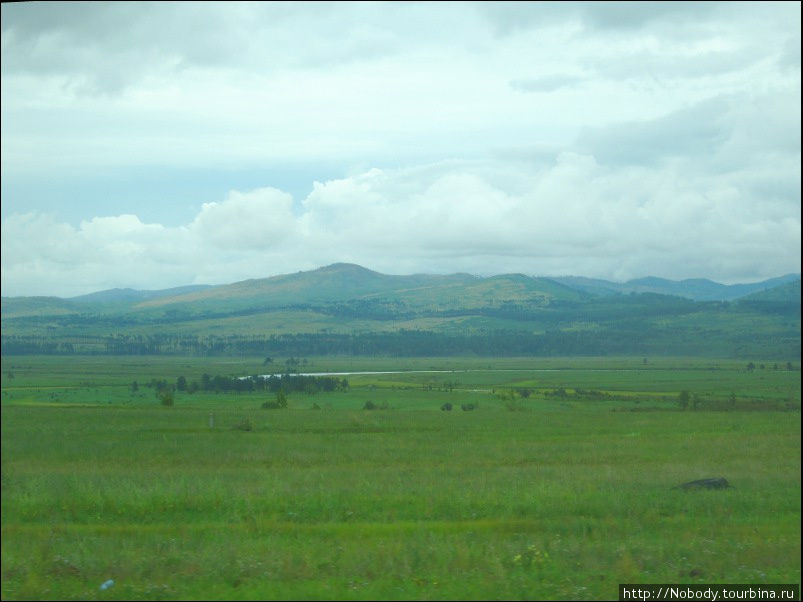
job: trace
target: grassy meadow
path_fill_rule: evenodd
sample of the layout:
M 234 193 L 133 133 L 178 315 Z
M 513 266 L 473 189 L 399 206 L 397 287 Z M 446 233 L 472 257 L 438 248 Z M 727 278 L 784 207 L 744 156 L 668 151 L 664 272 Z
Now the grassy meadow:
M 2 599 L 614 599 L 618 583 L 800 583 L 801 366 L 758 361 L 750 371 L 742 361 L 692 358 L 308 358 L 299 366 L 302 372 L 400 371 L 392 374 L 348 375 L 348 391 L 288 395 L 288 409 L 261 410 L 268 393 L 176 392 L 173 407 L 161 406 L 149 380 L 200 380 L 202 374 L 236 376 L 280 371 L 285 357 L 264 366 L 261 358 L 95 357 L 3 357 L 2 376 Z M 688 480 L 727 477 L 731 489 L 688 491 L 672 488 Z M 685 410 L 677 403 L 682 390 L 693 400 Z

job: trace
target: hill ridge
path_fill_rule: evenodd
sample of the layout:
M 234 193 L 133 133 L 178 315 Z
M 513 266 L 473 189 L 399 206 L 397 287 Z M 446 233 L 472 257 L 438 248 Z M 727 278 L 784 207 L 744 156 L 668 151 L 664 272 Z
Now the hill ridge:
M 628 292 L 619 284 L 579 279 L 573 281 L 513 274 L 482 277 L 463 274 L 389 276 L 350 264 L 334 264 L 325 268 L 215 286 L 176 295 L 129 302 L 77 302 L 56 298 L 2 298 L 3 354 L 68 353 L 142 354 L 159 353 L 355 354 L 420 354 L 462 353 L 501 355 L 516 353 L 542 355 L 579 354 L 702 354 L 739 357 L 800 357 L 800 278 L 752 294 L 737 302 L 701 301 L 655 291 L 658 280 L 646 281 L 654 286 Z M 751 286 L 769 286 L 773 280 Z M 726 284 L 720 290 L 734 292 Z
M 59 313 L 84 311 L 103 304 L 137 310 L 188 304 L 255 303 L 267 306 L 353 301 L 410 301 L 424 303 L 427 295 L 447 294 L 452 296 L 473 293 L 475 302 L 525 301 L 576 300 L 591 296 L 596 297 L 632 293 L 654 293 L 678 296 L 698 301 L 730 301 L 800 280 L 800 275 L 790 274 L 754 283 L 726 285 L 702 278 L 672 280 L 651 276 L 620 282 L 574 276 L 562 277 L 542 277 L 516 273 L 478 276 L 465 273 L 389 275 L 375 271 L 355 263 L 336 262 L 316 269 L 245 280 L 219 285 L 190 285 L 157 290 L 139 290 L 131 288 L 116 288 L 68 298 L 45 296 L 2 298 L 3 315 L 32 315 L 50 310 Z

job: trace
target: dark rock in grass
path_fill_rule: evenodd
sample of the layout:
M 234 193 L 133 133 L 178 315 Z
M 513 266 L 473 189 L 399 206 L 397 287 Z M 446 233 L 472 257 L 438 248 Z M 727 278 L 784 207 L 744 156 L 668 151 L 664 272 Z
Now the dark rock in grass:
M 686 490 L 693 489 L 723 489 L 731 487 L 729 483 L 725 478 L 719 477 L 717 478 L 710 478 L 697 480 L 689 482 L 676 486 L 675 489 L 682 489 Z

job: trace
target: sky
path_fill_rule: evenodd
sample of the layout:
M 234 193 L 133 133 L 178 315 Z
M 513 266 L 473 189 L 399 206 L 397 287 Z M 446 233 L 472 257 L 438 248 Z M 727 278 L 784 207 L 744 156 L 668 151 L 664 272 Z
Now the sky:
M 388 274 L 435 273 L 574 275 L 621 281 L 650 275 L 672 279 L 707 278 L 724 283 L 751 282 L 800 271 L 801 225 L 801 6 L 799 2 L 476 2 L 236 3 L 31 2 L 2 4 L 1 136 L 2 216 L 2 296 L 73 296 L 113 288 L 160 289 L 192 284 L 222 284 L 349 262 Z

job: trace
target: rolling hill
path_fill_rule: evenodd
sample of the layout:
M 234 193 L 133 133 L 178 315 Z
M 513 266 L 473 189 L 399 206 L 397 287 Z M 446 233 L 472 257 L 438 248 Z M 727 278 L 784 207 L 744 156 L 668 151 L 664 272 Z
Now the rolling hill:
M 151 299 L 157 299 L 163 297 L 169 297 L 186 294 L 211 288 L 211 285 L 191 285 L 182 287 L 159 290 L 137 290 L 129 288 L 122 289 L 118 288 L 88 294 L 69 298 L 69 300 L 75 304 L 126 304 L 135 303 Z
M 532 278 L 518 274 L 482 278 L 466 274 L 393 276 L 381 274 L 353 264 L 338 263 L 311 271 L 223 285 L 187 294 L 166 296 L 138 303 L 133 309 L 140 310 L 177 305 L 184 308 L 201 307 L 207 309 L 258 307 L 265 308 L 292 305 L 316 305 L 352 301 L 398 304 L 414 307 L 446 308 L 477 307 L 504 301 L 522 301 L 546 304 L 552 299 L 578 299 L 585 296 L 580 292 L 545 278 Z
M 74 313 L 78 313 L 79 309 L 74 303 L 68 300 L 57 297 L 37 296 L 39 297 L 3 297 L 0 306 L 3 318 L 13 318 L 31 316 L 62 315 Z
M 663 354 L 793 358 L 800 356 L 800 278 L 787 276 L 762 283 L 728 286 L 705 280 L 669 281 L 651 278 L 617 284 L 599 280 L 536 278 L 514 273 L 483 278 L 466 274 L 394 276 L 378 273 L 357 265 L 339 263 L 310 271 L 215 286 L 182 287 L 160 291 L 111 290 L 71 299 L 48 297 L 2 298 L 3 353 L 278 353 L 290 349 L 295 353 L 420 353 Z M 747 291 L 735 301 L 722 300 Z
M 652 293 L 678 296 L 698 301 L 732 301 L 756 292 L 772 289 L 778 286 L 800 279 L 800 275 L 789 274 L 755 283 L 725 285 L 706 279 L 690 279 L 675 281 L 653 277 L 647 277 L 620 283 L 603 280 L 578 277 L 558 277 L 554 280 L 577 290 L 600 296 L 617 294 L 642 293 Z

